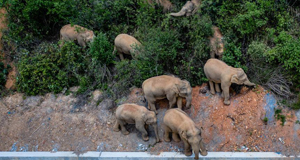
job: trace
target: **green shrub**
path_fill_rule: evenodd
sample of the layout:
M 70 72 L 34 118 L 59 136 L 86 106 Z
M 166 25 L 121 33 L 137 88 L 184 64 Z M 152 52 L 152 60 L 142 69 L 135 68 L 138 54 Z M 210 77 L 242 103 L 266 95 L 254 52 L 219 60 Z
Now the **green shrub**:
M 299 79 L 300 77 L 300 56 L 299 52 L 300 50 L 300 40 L 299 38 L 295 38 L 291 35 L 286 32 L 287 31 L 282 31 L 274 40 L 276 46 L 274 47 L 266 54 L 268 62 L 273 63 L 279 63 L 282 67 L 286 69 L 290 75 L 290 79 L 294 82 L 295 87 L 300 87 Z
M 107 65 L 112 64 L 115 57 L 116 56 L 112 55 L 113 50 L 113 46 L 108 40 L 105 34 L 104 34 L 100 32 L 94 39 L 93 43 L 91 44 L 89 49 L 89 53 L 91 56 L 93 60 L 93 61 L 97 61 L 102 64 L 106 64 Z
M 3 62 L 1 62 L 1 57 L 0 60 L 0 88 L 1 90 L 6 83 L 6 79 L 8 74 L 8 69 L 9 71 L 10 67 L 9 65 L 5 67 Z
M 67 73 L 60 69 L 61 66 L 59 65 L 58 61 L 63 61 L 68 59 L 61 60 L 60 54 L 59 54 L 57 45 L 53 44 L 47 44 L 45 43 L 40 45 L 40 49 L 44 51 L 41 53 L 38 52 L 31 55 L 24 55 L 21 60 L 18 64 L 19 75 L 17 79 L 18 90 L 25 93 L 29 95 L 43 94 L 52 91 L 56 93 L 60 92 L 63 88 L 68 86 L 68 82 L 69 78 L 68 79 Z

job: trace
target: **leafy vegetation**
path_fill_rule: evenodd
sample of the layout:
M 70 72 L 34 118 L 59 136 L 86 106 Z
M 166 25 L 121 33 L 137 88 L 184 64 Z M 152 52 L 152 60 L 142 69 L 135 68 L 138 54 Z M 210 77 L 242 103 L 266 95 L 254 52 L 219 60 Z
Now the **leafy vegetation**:
M 7 65 L 6 68 L 3 62 L 0 62 L 0 88 L 1 90 L 4 85 L 5 85 L 7 76 L 8 74 L 8 70 L 11 68 L 10 65 Z
M 143 81 L 150 77 L 165 74 L 174 74 L 183 79 L 187 79 L 194 86 L 207 81 L 202 68 L 210 55 L 209 37 L 213 35 L 212 26 L 218 26 L 224 37 L 225 51 L 222 60 L 231 66 L 244 68 L 250 80 L 265 87 L 280 96 L 287 98 L 294 94 L 290 91 L 300 87 L 300 63 L 299 16 L 297 12 L 299 4 L 293 1 L 280 0 L 276 1 L 266 0 L 227 1 L 223 0 L 203 0 L 200 9 L 197 14 L 187 17 L 172 17 L 168 14 L 164 14 L 161 7 L 157 5 L 150 5 L 142 0 L 114 0 L 110 1 L 104 0 L 57 0 L 53 1 L 47 0 L 0 0 L 0 4 L 8 10 L 7 18 L 9 22 L 8 29 L 3 35 L 4 50 L 18 65 L 19 73 L 17 79 L 17 86 L 19 91 L 32 95 L 50 92 L 58 93 L 64 89 L 76 85 L 80 86 L 79 92 L 83 93 L 87 90 L 98 88 L 105 90 L 112 96 L 117 98 L 134 85 L 140 87 Z M 58 48 L 59 31 L 62 26 L 69 23 L 77 24 L 92 30 L 96 33 L 96 39 L 90 44 L 88 49 L 83 49 L 73 42 L 66 43 L 62 48 Z M 127 33 L 137 38 L 143 45 L 139 50 L 140 54 L 121 62 L 116 55 L 112 55 L 114 38 L 121 33 Z M 186 2 L 179 0 L 171 0 L 176 7 L 181 6 Z
M 281 115 L 282 111 L 281 109 L 276 109 L 275 111 L 275 115 L 274 115 L 276 119 L 281 121 L 281 124 L 283 127 L 286 120 L 286 116 L 282 114 Z

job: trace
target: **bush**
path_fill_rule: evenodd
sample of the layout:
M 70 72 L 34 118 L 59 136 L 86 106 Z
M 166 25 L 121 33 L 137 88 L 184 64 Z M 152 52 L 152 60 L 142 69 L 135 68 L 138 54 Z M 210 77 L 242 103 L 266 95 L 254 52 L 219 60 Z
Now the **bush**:
M 58 92 L 62 91 L 64 87 L 69 87 L 70 85 L 75 83 L 74 75 L 67 72 L 66 68 L 73 68 L 77 70 L 77 66 L 72 65 L 71 62 L 78 57 L 76 57 L 76 50 L 72 50 L 75 52 L 69 52 L 69 54 L 62 54 L 59 50 L 57 44 L 49 43 L 43 43 L 31 54 L 24 54 L 20 61 L 18 65 L 19 74 L 17 78 L 17 82 L 18 90 L 25 93 L 29 95 L 44 94 L 50 92 L 58 93 Z M 74 44 L 72 47 L 76 47 Z
M 267 52 L 267 60 L 271 63 L 279 63 L 283 68 L 287 70 L 290 76 L 289 77 L 294 83 L 296 87 L 300 87 L 299 78 L 300 80 L 300 53 L 299 55 L 300 47 L 300 40 L 299 38 L 295 38 L 291 35 L 284 31 L 282 31 L 274 40 L 276 46 Z
M 8 70 L 10 69 L 10 65 L 8 65 L 5 67 L 3 62 L 0 61 L 0 88 L 1 90 L 6 83 L 6 79 L 8 74 Z M 1 57 L 0 59 L 1 61 Z
M 113 51 L 113 46 L 108 40 L 105 34 L 104 34 L 100 32 L 94 39 L 93 43 L 90 46 L 89 51 L 88 51 L 91 56 L 93 60 L 93 61 L 97 61 L 102 64 L 106 64 L 107 65 L 112 64 L 115 57 L 112 53 Z

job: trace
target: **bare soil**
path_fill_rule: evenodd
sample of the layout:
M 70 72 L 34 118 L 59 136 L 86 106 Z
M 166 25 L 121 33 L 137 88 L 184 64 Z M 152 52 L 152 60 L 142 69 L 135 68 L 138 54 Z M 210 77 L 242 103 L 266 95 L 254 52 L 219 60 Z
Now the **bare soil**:
M 55 95 L 50 93 L 44 96 L 39 96 L 25 97 L 20 93 L 0 99 L 0 151 L 73 151 L 78 154 L 88 151 L 145 151 L 157 154 L 162 151 L 171 151 L 175 152 L 183 150 L 183 142 L 162 142 L 155 144 L 155 139 L 153 129 L 149 127 L 150 140 L 147 142 L 142 141 L 141 134 L 135 129 L 134 125 L 127 125 L 130 135 L 122 135 L 121 132 L 114 132 L 112 128 L 115 121 L 114 113 L 117 105 L 108 99 L 101 99 L 101 92 L 95 91 L 92 95 L 90 101 L 83 105 L 79 105 L 79 98 L 76 98 L 72 92 L 70 95 L 59 94 Z M 193 97 L 191 109 L 184 109 L 202 130 L 202 135 L 208 151 L 220 151 L 251 152 L 255 151 L 260 152 L 265 151 L 278 152 L 288 155 L 298 155 L 300 151 L 300 128 L 299 121 L 300 117 L 300 113 L 283 107 L 281 115 L 285 115 L 286 121 L 283 126 L 280 121 L 275 118 L 274 109 L 279 107 L 274 96 L 266 91 L 261 87 L 250 89 L 243 87 L 240 94 L 231 93 L 231 105 L 227 106 L 223 104 L 223 99 L 219 94 L 211 95 L 206 84 L 193 88 Z M 137 103 L 144 106 L 142 92 L 140 88 L 136 88 L 132 90 L 130 95 L 117 103 Z M 161 122 L 165 112 L 168 108 L 168 100 L 157 101 L 159 134 L 162 140 L 163 134 L 161 126 Z M 265 117 L 269 118 L 267 122 L 262 121 Z

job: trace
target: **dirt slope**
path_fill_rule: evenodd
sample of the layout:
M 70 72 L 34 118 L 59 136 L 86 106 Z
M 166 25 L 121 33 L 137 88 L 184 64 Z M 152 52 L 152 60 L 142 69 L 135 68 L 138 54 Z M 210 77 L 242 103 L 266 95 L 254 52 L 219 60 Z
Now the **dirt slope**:
M 68 95 L 58 94 L 59 95 L 49 94 L 42 96 L 23 97 L 23 94 L 18 93 L 0 100 L 0 118 L 1 122 L 0 129 L 0 151 L 76 151 L 76 153 L 81 153 L 87 151 L 147 151 L 157 155 L 161 151 L 182 151 L 183 147 L 183 142 L 162 142 L 155 145 L 154 132 L 150 126 L 150 140 L 147 142 L 142 141 L 140 133 L 135 129 L 134 125 L 127 126 L 130 134 L 125 136 L 118 132 L 113 132 L 112 127 L 115 120 L 114 114 L 115 108 L 112 101 L 108 99 L 103 99 L 100 91 L 95 91 L 89 102 L 83 106 L 79 105 L 79 99 L 72 94 Z M 208 90 L 206 84 L 203 85 L 193 88 L 193 93 L 192 108 L 185 110 L 202 130 L 202 135 L 209 151 L 267 151 L 280 152 L 286 155 L 294 155 L 300 153 L 300 142 L 300 126 L 296 121 L 300 119 L 300 112 L 296 112 L 288 109 L 283 109 L 283 113 L 286 117 L 286 123 L 282 127 L 281 122 L 274 119 L 274 109 L 277 105 L 274 96 L 267 92 L 261 87 L 250 90 L 244 87 L 239 95 L 231 94 L 231 106 L 223 106 L 223 101 L 220 95 L 211 95 Z M 141 89 L 137 88 L 132 90 L 131 94 L 126 98 L 122 99 L 119 103 L 123 103 L 127 102 L 134 103 L 143 104 L 143 99 Z M 162 100 L 157 103 L 159 132 L 160 138 L 162 139 L 163 132 L 161 128 L 161 121 L 167 108 L 168 100 Z M 268 122 L 264 124 L 263 119 L 268 116 Z

